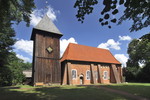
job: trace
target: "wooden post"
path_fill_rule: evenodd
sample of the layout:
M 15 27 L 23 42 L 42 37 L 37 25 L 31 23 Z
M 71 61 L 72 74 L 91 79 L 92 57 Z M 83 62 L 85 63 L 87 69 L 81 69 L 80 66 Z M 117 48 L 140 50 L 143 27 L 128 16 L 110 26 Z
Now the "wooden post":
M 112 69 L 113 73 L 116 83 L 121 83 L 118 72 L 116 68 L 116 65 L 115 64 L 111 64 Z
M 98 71 L 98 79 L 99 83 L 104 83 L 103 80 L 102 74 L 100 70 L 101 66 L 100 64 L 97 65 L 98 69 L 97 67 Z
M 95 80 L 94 69 L 93 71 L 94 64 L 91 64 L 90 68 L 91 70 L 91 83 L 95 84 Z
M 72 83 L 72 79 L 71 75 L 72 77 L 71 72 L 71 63 L 69 61 L 67 64 L 67 73 L 68 79 L 67 77 L 68 85 L 71 85 Z

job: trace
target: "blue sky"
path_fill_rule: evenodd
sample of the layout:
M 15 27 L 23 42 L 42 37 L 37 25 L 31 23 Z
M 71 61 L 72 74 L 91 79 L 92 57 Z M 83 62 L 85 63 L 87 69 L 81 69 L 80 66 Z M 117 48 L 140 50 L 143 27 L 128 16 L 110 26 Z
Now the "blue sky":
M 47 13 L 47 14 L 51 19 L 57 27 L 64 35 L 61 39 L 60 42 L 61 46 L 60 44 L 61 49 L 60 50 L 62 56 L 62 54 L 66 48 L 69 42 L 76 43 L 89 46 L 103 48 L 109 49 L 116 58 L 125 66 L 125 62 L 126 62 L 128 58 L 127 51 L 128 44 L 132 39 L 141 37 L 143 35 L 149 32 L 150 28 L 150 27 L 146 28 L 143 29 L 137 32 L 134 32 L 130 33 L 129 29 L 132 25 L 132 21 L 128 21 L 122 22 L 124 23 L 120 25 L 112 24 L 112 28 L 110 29 L 105 26 L 102 27 L 98 21 L 101 16 L 100 13 L 100 9 L 102 9 L 103 7 L 100 2 L 99 4 L 95 6 L 93 13 L 85 17 L 84 23 L 82 24 L 78 22 L 76 17 L 75 17 L 77 10 L 78 9 L 73 8 L 73 7 L 75 0 L 47 0 L 48 2 L 47 4 L 45 0 L 35 0 L 35 3 L 37 7 L 33 12 L 31 15 L 31 25 L 30 27 L 26 27 L 26 23 L 22 22 L 18 25 L 13 25 L 14 28 L 16 32 L 16 39 L 18 40 L 14 46 L 14 50 L 17 54 L 18 57 L 26 61 L 31 62 L 32 62 L 32 49 L 33 49 L 32 45 L 32 41 L 30 41 L 30 37 L 32 32 L 32 28 L 39 22 L 43 15 Z M 121 11 L 116 17 L 118 18 L 122 13 Z M 118 8 L 123 10 L 122 6 L 117 6 L 120 7 Z

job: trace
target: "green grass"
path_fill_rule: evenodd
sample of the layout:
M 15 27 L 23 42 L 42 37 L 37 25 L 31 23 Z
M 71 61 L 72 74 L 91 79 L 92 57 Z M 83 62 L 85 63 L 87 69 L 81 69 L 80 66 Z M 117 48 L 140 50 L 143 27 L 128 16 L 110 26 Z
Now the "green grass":
M 116 84 L 106 85 L 106 87 L 107 87 L 120 90 L 130 93 L 136 95 L 148 98 L 150 99 L 150 83 L 124 83 L 122 84 Z
M 57 86 L 41 87 L 34 87 L 26 85 L 16 85 L 18 86 L 6 87 L 0 87 L 0 100 L 130 100 L 130 99 L 124 96 L 110 92 L 104 90 L 97 87 L 91 86 L 85 87 L 87 86 L 61 86 L 55 85 Z M 132 94 L 148 98 L 150 99 L 150 83 L 126 83 L 122 84 L 118 84 L 102 85 L 111 88 L 120 90 L 125 91 Z M 98 83 L 97 85 L 99 85 Z
M 122 96 L 117 94 L 111 93 L 95 87 L 75 86 L 60 86 L 42 87 L 43 88 L 37 87 L 39 88 L 24 86 L 18 86 L 12 89 L 6 88 L 0 88 L 0 100 L 129 100 L 129 98 L 125 97 Z M 21 88 L 23 89 L 20 89 Z

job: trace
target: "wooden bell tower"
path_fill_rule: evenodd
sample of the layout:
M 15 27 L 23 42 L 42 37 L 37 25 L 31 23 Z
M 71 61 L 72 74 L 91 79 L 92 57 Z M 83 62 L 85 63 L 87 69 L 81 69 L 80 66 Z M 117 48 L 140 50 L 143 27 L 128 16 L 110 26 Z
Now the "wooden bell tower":
M 47 15 L 45 15 L 39 23 L 34 27 L 32 32 L 31 39 L 32 40 L 34 41 L 33 48 L 33 62 L 32 73 L 32 77 L 33 85 L 35 85 L 39 83 L 48 84 L 60 84 L 61 80 L 61 68 L 59 60 L 60 60 L 60 43 L 59 39 L 61 38 L 62 34 L 53 23 Z

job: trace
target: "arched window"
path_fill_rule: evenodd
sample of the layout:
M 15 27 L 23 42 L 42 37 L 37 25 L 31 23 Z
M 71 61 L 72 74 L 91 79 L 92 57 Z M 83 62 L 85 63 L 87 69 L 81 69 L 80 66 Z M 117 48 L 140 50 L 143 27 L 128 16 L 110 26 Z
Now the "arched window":
M 91 76 L 91 73 L 88 69 L 86 72 L 86 79 L 89 80 L 90 80 Z
M 72 79 L 76 79 L 77 77 L 77 70 L 76 69 L 72 69 Z
M 105 80 L 108 79 L 108 71 L 104 71 L 103 73 L 103 77 Z

